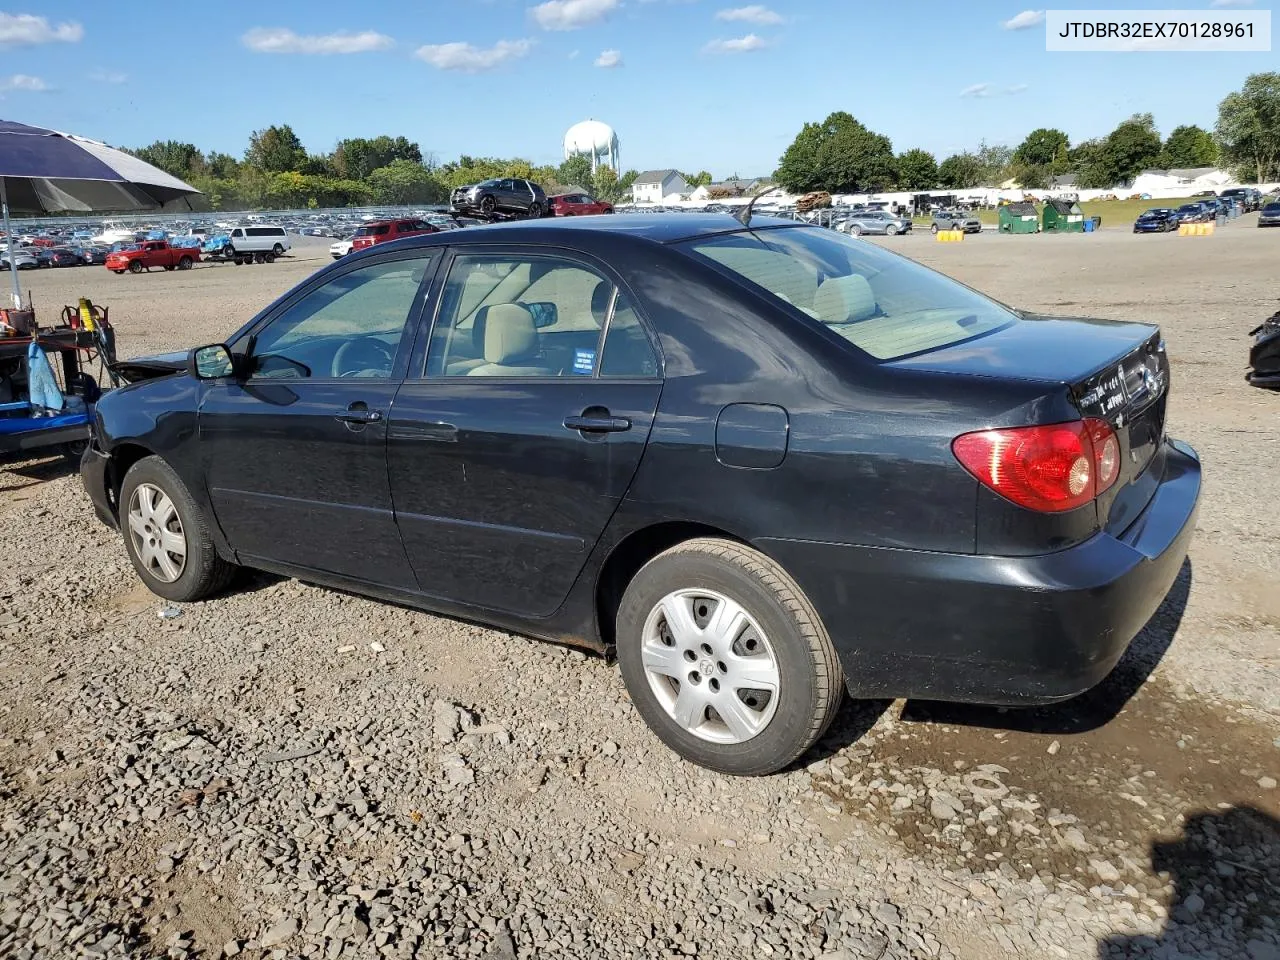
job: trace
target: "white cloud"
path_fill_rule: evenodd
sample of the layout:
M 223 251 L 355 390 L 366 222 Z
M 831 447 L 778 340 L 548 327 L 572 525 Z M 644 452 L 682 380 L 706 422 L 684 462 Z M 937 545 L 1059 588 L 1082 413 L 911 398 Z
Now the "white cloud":
M 784 18 L 776 12 L 761 4 L 752 4 L 742 7 L 719 10 L 715 15 L 717 20 L 744 22 L 765 26 L 778 25 L 784 22 Z
M 601 68 L 613 68 L 623 66 L 623 59 L 620 51 L 615 49 L 609 49 L 604 51 L 598 56 L 594 62 L 594 66 Z
M 76 22 L 67 22 L 51 25 L 45 17 L 23 14 L 11 14 L 0 12 L 0 47 L 34 45 L 55 42 L 78 42 L 83 38 L 84 32 L 82 25 Z
M 1010 19 L 1002 22 L 1002 27 L 1007 30 L 1024 30 L 1036 27 L 1045 21 L 1045 11 L 1039 10 L 1026 10 L 1019 13 Z
M 245 47 L 259 53 L 324 55 L 361 53 L 386 49 L 394 45 L 391 37 L 372 31 L 365 31 L 357 33 L 341 32 L 322 35 L 300 35 L 287 28 L 253 28 L 243 35 L 242 42 Z
M 754 34 L 749 34 L 743 37 L 728 39 L 714 39 L 704 46 L 704 52 L 718 54 L 751 52 L 759 50 L 767 46 L 766 41 Z
M 6 78 L 0 79 L 0 92 L 46 92 L 52 89 L 41 78 L 22 74 L 15 74 Z
M 471 73 L 481 72 L 497 68 L 503 64 L 526 56 L 534 45 L 534 41 L 526 39 L 511 41 L 502 40 L 489 48 L 479 48 L 469 43 L 461 42 L 422 46 L 415 53 L 416 57 L 440 69 Z
M 581 28 L 601 21 L 620 6 L 620 0 L 548 0 L 530 9 L 530 13 L 537 24 L 545 30 L 572 30 Z
M 1211 0 L 1209 6 L 1213 8 L 1236 8 L 1253 6 L 1254 0 Z
M 114 85 L 123 84 L 128 81 L 128 75 L 124 72 L 105 70 L 98 70 L 89 74 L 88 79 L 94 82 Z
M 963 98 L 985 98 L 1008 95 L 1020 94 L 1028 89 L 1028 84 L 1018 84 L 1006 86 L 1001 86 L 987 82 L 972 84 L 961 91 L 959 96 Z

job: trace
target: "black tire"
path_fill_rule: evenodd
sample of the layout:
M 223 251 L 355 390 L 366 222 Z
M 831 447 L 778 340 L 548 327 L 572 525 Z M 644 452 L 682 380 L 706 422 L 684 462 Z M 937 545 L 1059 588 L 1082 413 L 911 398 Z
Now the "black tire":
M 272 250 L 274 256 L 278 258 L 284 256 L 285 250 L 282 244 L 276 243 Z
M 860 225 L 856 224 L 851 224 L 849 228 L 849 234 L 856 237 L 862 235 L 862 229 Z
M 253 257 L 253 262 L 259 264 L 263 263 L 265 259 L 263 253 L 256 253 Z
M 222 248 L 222 253 L 223 257 L 229 260 L 236 260 L 236 251 L 232 245 L 228 244 Z
M 65 459 L 72 463 L 79 464 L 83 456 L 89 445 L 88 439 L 82 439 L 63 444 L 60 449 L 60 452 Z
M 541 204 L 535 201 L 529 207 L 527 213 L 528 217 L 532 219 L 542 218 L 543 214 L 543 210 Z
M 221 591 L 231 582 L 237 568 L 219 557 L 213 544 L 209 524 L 180 478 L 164 460 L 157 456 L 148 456 L 136 462 L 126 474 L 120 492 L 120 526 L 128 555 L 141 580 L 151 592 L 167 600 L 184 603 L 202 599 Z M 180 575 L 170 583 L 156 577 L 138 556 L 130 532 L 129 513 L 135 491 L 144 483 L 157 488 L 167 496 L 174 506 L 185 538 L 187 555 Z
M 135 260 L 130 262 L 128 269 L 130 273 L 137 274 L 143 272 L 144 266 L 140 261 Z
M 814 608 L 791 577 L 776 562 L 748 547 L 721 539 L 703 538 L 686 541 L 652 559 L 632 578 L 619 607 L 616 626 L 617 654 L 624 682 L 641 716 L 660 739 L 684 759 L 716 771 L 743 776 L 769 775 L 794 763 L 823 734 L 835 716 L 843 693 L 843 672 L 837 654 Z M 642 661 L 645 624 L 661 600 L 677 590 L 710 590 L 741 605 L 767 638 L 779 676 L 778 701 L 767 724 L 751 738 L 734 743 L 716 743 L 695 735 L 671 717 L 652 689 Z
M 939 231 L 939 227 L 937 223 L 933 223 L 931 226 L 931 233 L 936 235 Z
M 481 198 L 479 205 L 479 209 L 481 213 L 487 216 L 493 215 L 496 210 L 496 198 L 491 195 L 487 195 Z
M 886 236 L 894 236 L 899 232 L 897 226 L 893 224 L 887 224 L 885 230 Z
M 275 262 L 277 255 L 273 252 L 267 252 L 264 256 L 265 263 L 271 264 Z
M 188 270 L 192 268 L 193 262 L 192 258 L 188 256 L 183 256 L 177 265 L 179 270 Z

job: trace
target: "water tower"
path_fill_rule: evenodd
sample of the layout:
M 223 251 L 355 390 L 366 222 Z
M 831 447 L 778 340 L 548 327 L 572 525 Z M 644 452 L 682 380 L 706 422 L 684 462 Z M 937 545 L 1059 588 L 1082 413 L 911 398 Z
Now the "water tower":
M 573 125 L 566 133 L 564 139 L 564 156 L 566 160 L 576 156 L 586 156 L 590 158 L 593 172 L 597 170 L 601 163 L 605 163 L 615 171 L 619 172 L 619 140 L 616 133 L 608 124 L 591 119 Z

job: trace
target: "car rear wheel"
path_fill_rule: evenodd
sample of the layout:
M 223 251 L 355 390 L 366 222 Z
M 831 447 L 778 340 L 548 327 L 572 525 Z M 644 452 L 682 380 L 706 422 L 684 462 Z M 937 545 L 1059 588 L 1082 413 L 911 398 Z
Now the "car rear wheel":
M 284 248 L 282 244 L 277 243 L 274 246 L 272 251 L 276 257 L 282 257 L 285 252 Z
M 165 461 L 155 455 L 138 460 L 125 475 L 119 498 L 122 509 L 120 524 L 129 557 L 144 584 L 155 594 L 171 601 L 188 602 L 201 599 L 225 588 L 236 569 L 218 556 L 212 542 L 209 524 L 180 478 Z
M 528 207 L 528 218 L 535 219 L 542 217 L 543 213 L 541 204 L 535 201 Z
M 192 268 L 193 262 L 191 257 L 185 256 L 180 259 L 178 265 L 178 269 L 183 270 L 188 270 Z
M 830 725 L 842 696 L 843 672 L 831 642 L 810 602 L 783 569 L 763 554 L 735 542 L 696 538 L 656 556 L 638 572 L 626 590 L 617 615 L 617 652 L 623 679 L 640 714 L 659 738 L 682 758 L 714 770 L 739 775 L 765 775 L 784 768 L 801 756 Z

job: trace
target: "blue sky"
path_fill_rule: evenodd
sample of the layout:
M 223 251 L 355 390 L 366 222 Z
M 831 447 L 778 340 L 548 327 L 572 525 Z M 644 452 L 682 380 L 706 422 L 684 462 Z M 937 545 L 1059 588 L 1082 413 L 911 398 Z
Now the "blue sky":
M 1218 101 L 1253 72 L 1276 68 L 1275 53 L 1046 53 L 1043 26 L 1025 0 L 892 1 L 880 0 L 573 0 L 294 0 L 233 4 L 164 0 L 125 14 L 127 4 L 66 0 L 0 7 L 0 116 L 134 147 L 170 137 L 241 156 L 251 129 L 289 122 L 311 151 L 330 150 L 341 136 L 406 135 L 445 162 L 461 154 L 526 157 L 536 163 L 559 162 L 563 131 L 588 116 L 611 123 L 620 135 L 624 168 L 709 169 L 715 176 L 768 174 L 801 125 L 841 108 L 890 138 L 898 152 L 919 145 L 942 156 L 986 141 L 1014 145 L 1036 125 L 1060 126 L 1075 141 L 1104 133 L 1133 112 L 1150 110 L 1163 134 L 1182 122 L 1212 127 Z M 1211 5 L 1132 0 L 1116 8 L 1207 8 Z M 1214 0 L 1214 6 L 1250 6 L 1249 0 Z

